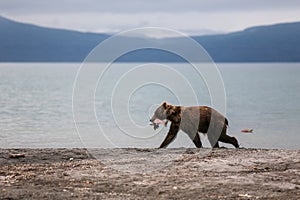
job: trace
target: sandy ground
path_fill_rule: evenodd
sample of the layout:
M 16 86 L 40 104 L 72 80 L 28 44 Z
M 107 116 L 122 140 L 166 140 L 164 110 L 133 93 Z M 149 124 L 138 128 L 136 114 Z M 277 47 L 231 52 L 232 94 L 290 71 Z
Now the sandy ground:
M 136 149 L 95 149 L 88 151 L 84 149 L 0 149 L 0 199 L 300 199 L 300 150 L 235 149 L 162 149 Z

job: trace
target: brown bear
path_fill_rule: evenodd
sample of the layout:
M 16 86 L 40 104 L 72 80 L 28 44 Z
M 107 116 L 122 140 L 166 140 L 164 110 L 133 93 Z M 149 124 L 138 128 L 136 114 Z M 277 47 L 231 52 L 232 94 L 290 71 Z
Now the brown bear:
M 188 134 L 191 139 L 197 148 L 201 148 L 202 144 L 200 139 L 199 132 L 206 134 L 210 143 L 212 147 L 216 148 L 219 147 L 218 141 L 231 144 L 237 148 L 239 147 L 238 140 L 234 137 L 228 136 L 226 132 L 228 124 L 228 120 L 224 116 L 214 109 L 210 107 L 206 106 L 194 106 L 190 107 L 178 106 L 174 106 L 163 102 L 156 110 L 153 117 L 150 120 L 154 126 L 154 129 L 158 128 L 158 124 L 161 123 L 166 125 L 169 120 L 171 124 L 168 134 L 162 143 L 159 148 L 165 148 L 175 139 L 177 134 L 179 130 L 181 130 Z

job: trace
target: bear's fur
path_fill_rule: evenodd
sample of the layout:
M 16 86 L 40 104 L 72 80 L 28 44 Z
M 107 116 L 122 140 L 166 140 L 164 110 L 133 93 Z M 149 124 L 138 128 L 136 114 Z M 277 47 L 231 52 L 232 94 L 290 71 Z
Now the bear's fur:
M 201 148 L 202 144 L 200 139 L 199 132 L 206 134 L 212 147 L 219 147 L 218 142 L 230 143 L 237 148 L 239 147 L 238 141 L 235 137 L 227 136 L 226 132 L 228 124 L 228 120 L 224 116 L 214 109 L 210 107 L 206 106 L 196 106 L 190 107 L 178 106 L 174 106 L 163 102 L 156 110 L 153 117 L 149 120 L 153 123 L 156 119 L 163 120 L 167 120 L 171 122 L 170 128 L 168 133 L 166 137 L 160 146 L 160 148 L 165 148 L 175 139 L 177 134 L 179 130 L 181 130 L 188 134 L 188 135 L 196 146 L 196 147 Z M 157 127 L 158 125 L 154 123 L 154 127 Z

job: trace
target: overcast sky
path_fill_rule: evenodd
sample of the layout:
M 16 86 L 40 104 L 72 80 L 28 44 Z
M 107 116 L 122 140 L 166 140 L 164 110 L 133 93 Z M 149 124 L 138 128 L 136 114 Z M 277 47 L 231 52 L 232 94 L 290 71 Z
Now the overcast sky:
M 132 28 L 151 26 L 169 28 L 178 30 L 188 34 L 198 35 L 212 33 L 230 32 L 240 30 L 252 26 L 287 22 L 300 21 L 300 0 L 109 0 L 105 1 L 99 0 L 0 0 L 0 15 L 19 21 L 32 23 L 44 26 L 78 30 L 83 31 L 112 33 Z

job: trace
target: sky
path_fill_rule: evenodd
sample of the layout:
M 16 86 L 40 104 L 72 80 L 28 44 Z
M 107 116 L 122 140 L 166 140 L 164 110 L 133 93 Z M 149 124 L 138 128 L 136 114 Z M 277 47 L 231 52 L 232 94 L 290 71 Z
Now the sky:
M 248 27 L 288 22 L 300 21 L 300 0 L 188 0 L 84 0 L 0 0 L 0 15 L 14 20 L 43 26 L 83 31 L 88 32 L 114 33 L 134 28 L 147 27 L 161 27 L 171 29 L 182 32 L 189 35 L 198 35 L 218 33 L 224 33 L 242 30 Z

